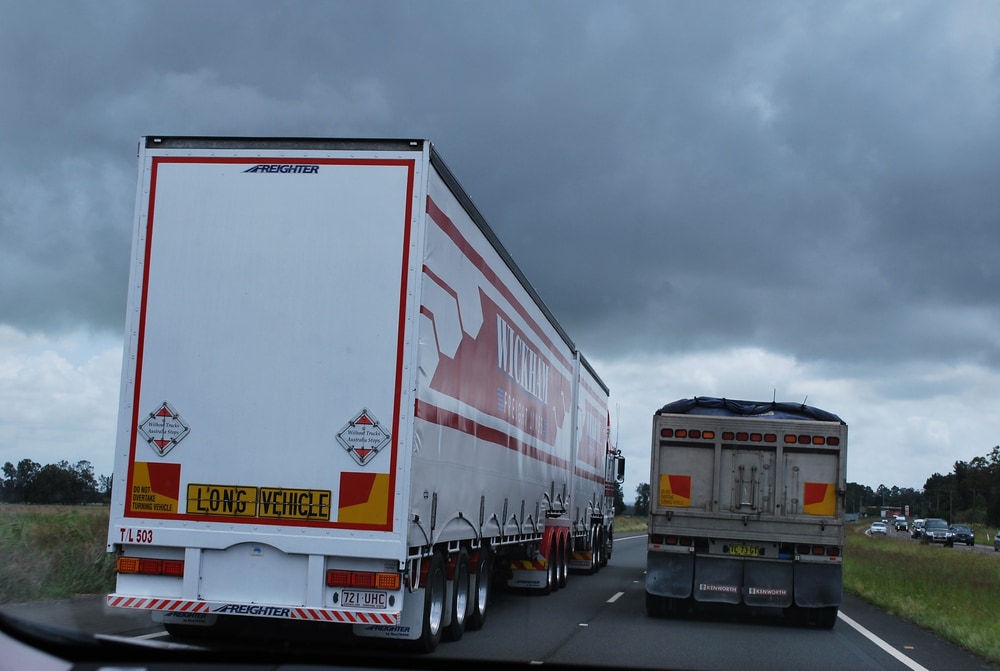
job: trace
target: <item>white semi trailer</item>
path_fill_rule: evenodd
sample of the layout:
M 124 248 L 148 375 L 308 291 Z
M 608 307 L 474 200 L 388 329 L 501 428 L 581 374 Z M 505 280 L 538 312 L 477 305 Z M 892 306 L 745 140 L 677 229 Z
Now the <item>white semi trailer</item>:
M 142 137 L 108 550 L 117 554 L 117 582 L 110 606 L 151 610 L 174 634 L 218 625 L 232 616 L 343 623 L 360 636 L 406 639 L 425 651 L 483 625 L 495 573 L 514 586 L 551 592 L 564 584 L 571 565 L 592 572 L 608 559 L 613 535 L 613 498 L 623 463 L 608 442 L 608 389 L 559 325 L 428 141 L 169 137 Z

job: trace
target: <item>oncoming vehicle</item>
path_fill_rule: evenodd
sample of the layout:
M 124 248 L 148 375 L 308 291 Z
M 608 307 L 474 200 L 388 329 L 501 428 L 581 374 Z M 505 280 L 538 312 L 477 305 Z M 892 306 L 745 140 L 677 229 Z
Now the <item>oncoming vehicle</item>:
M 907 522 L 905 516 L 896 516 L 894 520 L 894 527 L 896 531 L 907 531 Z
M 911 531 L 911 538 L 915 539 L 919 539 L 921 536 L 925 522 L 925 519 L 916 519 L 913 523 Z
M 953 545 L 952 539 L 953 535 L 946 520 L 939 518 L 929 518 L 924 522 L 921 538 L 921 543 L 941 543 L 949 547 Z
M 887 527 L 885 523 L 880 521 L 877 521 L 872 523 L 866 533 L 869 535 L 887 535 Z
M 954 524 L 949 527 L 949 529 L 952 533 L 952 543 L 961 543 L 968 546 L 975 546 L 975 535 L 973 531 L 969 526 L 961 524 Z

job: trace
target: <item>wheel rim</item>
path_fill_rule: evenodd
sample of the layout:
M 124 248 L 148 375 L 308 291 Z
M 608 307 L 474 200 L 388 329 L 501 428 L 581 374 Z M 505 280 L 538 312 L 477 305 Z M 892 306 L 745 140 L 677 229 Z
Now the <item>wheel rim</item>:
M 457 568 L 461 577 L 456 579 L 454 589 L 455 589 L 454 610 L 452 616 L 460 625 L 464 623 L 468 610 L 469 586 L 469 577 L 467 563 Z
M 550 548 L 548 560 L 547 579 L 550 591 L 555 591 L 558 587 L 558 569 L 557 544 L 553 538 Z
M 473 586 L 470 596 L 474 602 L 465 624 L 466 629 L 479 629 L 483 627 L 486 617 L 490 596 L 492 575 L 491 570 L 491 555 L 486 548 L 480 550 L 475 565 L 475 572 L 471 579 Z
M 430 605 L 427 624 L 429 631 L 432 636 L 436 636 L 441 629 L 442 625 L 445 603 L 445 590 L 443 570 L 438 565 L 438 570 L 434 572 L 429 585 L 430 592 L 427 596 L 430 600 Z
M 478 569 L 476 580 L 476 610 L 480 618 L 485 615 L 489 596 L 489 592 L 490 582 L 488 572 L 483 562 Z

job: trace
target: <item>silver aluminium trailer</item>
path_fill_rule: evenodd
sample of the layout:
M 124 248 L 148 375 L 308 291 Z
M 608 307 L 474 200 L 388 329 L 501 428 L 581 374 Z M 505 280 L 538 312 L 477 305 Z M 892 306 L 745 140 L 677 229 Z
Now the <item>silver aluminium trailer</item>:
M 729 399 L 698 397 L 669 403 L 654 414 L 652 426 L 651 487 L 646 583 L 647 612 L 653 616 L 682 614 L 698 603 L 717 603 L 782 609 L 790 618 L 833 628 L 841 601 L 845 512 L 847 425 L 834 414 L 802 404 L 738 401 Z

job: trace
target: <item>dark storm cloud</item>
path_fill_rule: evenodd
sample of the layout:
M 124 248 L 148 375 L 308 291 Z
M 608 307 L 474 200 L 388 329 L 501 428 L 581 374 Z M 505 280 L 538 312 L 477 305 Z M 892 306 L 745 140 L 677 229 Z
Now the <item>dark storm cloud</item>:
M 6 322 L 28 329 L 80 320 L 96 328 L 120 329 L 134 186 L 134 143 L 142 133 L 389 136 L 430 136 L 550 306 L 585 348 L 610 354 L 750 344 L 809 359 L 873 360 L 935 356 L 951 342 L 965 359 L 991 362 L 997 357 L 994 260 L 998 166 L 996 40 L 982 27 L 996 21 L 990 5 L 803 3 L 134 3 L 41 3 L 6 3 L 2 48 L 0 135 L 8 159 L 0 171 L 0 312 Z

